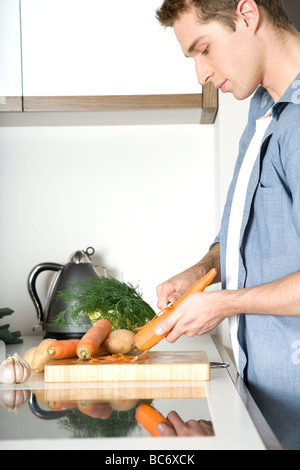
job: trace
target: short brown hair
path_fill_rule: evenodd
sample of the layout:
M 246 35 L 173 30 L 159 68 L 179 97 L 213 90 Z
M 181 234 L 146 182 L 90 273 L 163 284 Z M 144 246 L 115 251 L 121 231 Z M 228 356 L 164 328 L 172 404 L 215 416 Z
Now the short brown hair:
M 193 7 L 195 7 L 201 21 L 204 22 L 208 22 L 214 20 L 220 21 L 231 29 L 235 30 L 236 10 L 239 0 L 164 0 L 163 4 L 156 12 L 156 17 L 163 26 L 173 26 L 179 15 L 190 10 Z M 286 11 L 283 6 L 281 0 L 255 0 L 257 5 L 263 7 L 270 21 L 279 28 L 290 31 L 294 29 L 294 27 L 288 16 Z

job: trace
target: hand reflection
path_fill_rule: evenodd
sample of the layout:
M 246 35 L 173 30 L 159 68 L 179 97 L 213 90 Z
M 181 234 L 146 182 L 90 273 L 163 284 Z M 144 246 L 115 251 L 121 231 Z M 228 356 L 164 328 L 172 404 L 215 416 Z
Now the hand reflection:
M 200 420 L 190 420 L 185 423 L 175 411 L 172 411 L 168 414 L 167 419 L 170 423 L 169 425 L 162 423 L 158 424 L 157 429 L 161 437 L 187 436 L 213 436 L 214 434 L 212 423 L 210 421 Z

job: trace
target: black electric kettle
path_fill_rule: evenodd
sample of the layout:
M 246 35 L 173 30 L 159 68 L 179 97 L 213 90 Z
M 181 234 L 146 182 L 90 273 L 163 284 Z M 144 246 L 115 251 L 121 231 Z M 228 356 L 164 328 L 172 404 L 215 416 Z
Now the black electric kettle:
M 67 264 L 63 265 L 49 262 L 39 264 L 33 268 L 28 278 L 28 291 L 37 311 L 39 323 L 32 329 L 35 330 L 37 326 L 41 326 L 45 332 L 44 338 L 64 339 L 81 338 L 84 334 L 91 326 L 89 318 L 85 315 L 75 323 L 68 319 L 68 314 L 65 314 L 66 324 L 62 325 L 55 325 L 53 321 L 56 316 L 70 306 L 57 298 L 57 293 L 70 288 L 69 283 L 82 282 L 91 277 L 99 277 L 94 268 L 90 258 L 95 252 L 94 248 L 88 247 L 86 251 L 80 250 L 74 252 L 70 257 Z M 36 289 L 36 281 L 39 274 L 44 271 L 57 271 L 53 278 L 45 303 L 45 308 L 43 308 Z

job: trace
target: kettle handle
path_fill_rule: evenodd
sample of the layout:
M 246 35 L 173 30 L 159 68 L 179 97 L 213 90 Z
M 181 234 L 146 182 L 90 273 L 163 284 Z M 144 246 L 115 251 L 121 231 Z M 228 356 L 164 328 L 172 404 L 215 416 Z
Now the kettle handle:
M 32 392 L 30 398 L 29 403 L 29 407 L 32 412 L 39 418 L 47 420 L 50 420 L 59 418 L 65 416 L 68 411 L 69 410 L 55 411 L 47 411 L 41 408 L 40 407 L 37 400 L 36 395 Z
M 64 265 L 48 262 L 50 263 L 43 263 L 38 265 L 34 267 L 29 275 L 28 280 L 28 291 L 37 311 L 38 320 L 39 320 L 38 324 L 33 327 L 34 332 L 37 326 L 43 325 L 44 318 L 42 305 L 37 293 L 36 288 L 36 280 L 38 275 L 42 272 L 47 270 L 58 271 L 63 269 Z

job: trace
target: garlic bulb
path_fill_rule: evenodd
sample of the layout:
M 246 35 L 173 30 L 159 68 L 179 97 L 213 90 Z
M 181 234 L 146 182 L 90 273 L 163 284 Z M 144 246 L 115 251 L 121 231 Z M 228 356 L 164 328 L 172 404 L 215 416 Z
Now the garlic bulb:
M 26 362 L 19 357 L 18 354 L 14 354 L 12 357 L 8 357 L 5 361 L 1 363 L 0 368 L 0 382 L 6 384 L 13 384 L 22 383 L 26 381 L 29 377 L 31 373 L 31 369 L 27 362 Z

